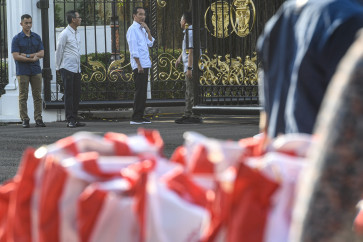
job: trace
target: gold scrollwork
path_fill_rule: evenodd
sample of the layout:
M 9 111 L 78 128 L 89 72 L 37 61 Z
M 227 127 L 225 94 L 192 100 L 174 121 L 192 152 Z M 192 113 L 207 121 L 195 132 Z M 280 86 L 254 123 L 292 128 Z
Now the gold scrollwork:
M 129 82 L 133 80 L 133 74 L 131 71 L 131 64 L 129 63 L 123 66 L 122 64 L 125 62 L 125 57 L 122 53 L 119 60 L 114 60 L 110 65 L 107 72 L 109 79 L 111 82 L 115 82 L 121 79 L 122 81 Z M 128 71 L 126 70 L 129 69 Z
M 257 70 L 256 59 L 257 61 L 256 53 L 254 53 L 253 59 L 248 56 L 245 59 L 244 65 L 241 57 L 234 58 L 230 58 L 229 54 L 225 56 L 225 61 L 222 61 L 222 56 L 214 55 L 214 58 L 211 58 L 204 54 L 201 57 L 198 64 L 199 68 L 203 73 L 199 81 L 201 85 L 257 85 Z
M 127 82 L 131 81 L 133 78 L 133 73 L 131 72 L 130 63 L 125 65 L 121 65 L 125 62 L 125 57 L 122 53 L 119 60 L 116 60 L 111 63 L 107 69 L 104 64 L 99 61 L 92 61 L 92 57 L 88 57 L 87 65 L 82 64 L 83 68 L 82 81 L 86 82 L 90 82 L 94 80 L 100 82 L 106 81 L 107 76 L 109 81 L 114 82 L 121 80 Z
M 166 53 L 163 53 L 158 56 L 159 63 L 158 66 L 160 70 L 159 76 L 160 80 L 164 81 L 169 80 L 180 80 L 185 78 L 184 73 L 179 71 L 175 68 L 176 58 L 170 54 Z M 161 71 L 161 70 L 165 70 L 166 71 Z
M 159 7 L 165 7 L 166 5 L 166 1 L 162 0 L 157 0 L 157 3 Z
M 234 0 L 232 4 L 227 3 L 227 2 L 222 0 L 218 0 L 210 5 L 207 9 L 204 16 L 205 27 L 209 33 L 213 36 L 219 38 L 225 38 L 234 32 L 239 36 L 242 37 L 249 35 L 253 28 L 255 22 L 256 16 L 256 11 L 255 6 L 252 0 Z M 213 27 L 213 32 L 211 32 L 208 26 L 208 21 L 207 21 L 210 11 L 212 12 L 212 16 L 210 18 L 210 22 Z M 252 16 L 252 23 L 250 27 L 251 14 Z M 231 26 L 231 28 L 228 27 Z
M 244 66 L 244 83 L 247 85 L 257 85 L 258 83 L 258 70 L 256 62 L 257 60 L 257 56 L 256 52 L 253 52 L 253 57 L 251 58 L 248 56 L 246 56 Z
M 82 73 L 82 81 L 87 82 L 91 82 L 93 79 L 99 82 L 104 82 L 106 79 L 106 69 L 104 65 L 101 62 L 92 60 L 92 57 L 88 57 L 88 65 L 86 65 L 82 64 L 82 65 L 86 71 Z M 91 76 L 90 77 L 88 73 L 90 73 Z

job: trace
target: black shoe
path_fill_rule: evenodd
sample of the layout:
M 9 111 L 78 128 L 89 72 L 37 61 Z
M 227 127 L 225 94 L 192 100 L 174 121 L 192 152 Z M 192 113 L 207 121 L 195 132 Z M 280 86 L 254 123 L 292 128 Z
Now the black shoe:
M 181 123 L 186 119 L 190 118 L 186 116 L 182 116 L 181 118 L 175 120 L 175 124 L 176 123 L 180 124 Z
M 146 124 L 150 124 L 151 122 L 151 121 L 145 118 L 142 118 L 143 123 Z
M 76 123 L 73 121 L 71 121 L 67 123 L 67 127 L 71 128 L 75 128 L 76 127 Z
M 46 127 L 46 126 L 42 120 L 36 120 L 36 125 L 34 126 L 39 127 Z
M 202 123 L 202 120 L 200 118 L 194 117 L 190 117 L 186 118 L 176 123 L 181 124 L 193 124 Z
M 78 121 L 75 123 L 76 127 L 83 127 L 87 125 L 84 123 L 78 122 Z
M 29 128 L 30 127 L 29 120 L 23 120 L 22 125 L 23 128 Z

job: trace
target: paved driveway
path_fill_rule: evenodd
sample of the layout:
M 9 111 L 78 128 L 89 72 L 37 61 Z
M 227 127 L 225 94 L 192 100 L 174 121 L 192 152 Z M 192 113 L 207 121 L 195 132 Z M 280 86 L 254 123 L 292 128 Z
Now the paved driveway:
M 159 130 L 165 144 L 164 154 L 168 157 L 172 154 L 175 148 L 183 144 L 183 133 L 187 131 L 196 131 L 206 136 L 226 140 L 239 140 L 239 139 L 252 136 L 258 133 L 258 124 L 259 120 L 257 116 L 213 116 L 209 115 L 204 117 L 204 124 L 198 124 L 179 125 L 174 123 L 175 116 L 160 116 L 153 120 L 152 124 L 138 125 L 130 125 L 128 120 L 96 120 L 88 121 L 86 127 L 69 129 L 64 122 L 47 123 L 47 128 L 35 128 L 33 124 L 29 129 L 22 128 L 20 124 L 0 124 L 0 183 L 14 176 L 22 156 L 23 151 L 29 146 L 36 148 L 46 144 L 50 144 L 62 138 L 69 136 L 78 131 L 86 131 L 102 135 L 107 132 L 115 132 L 127 134 L 132 134 L 136 133 L 138 127 L 142 127 Z

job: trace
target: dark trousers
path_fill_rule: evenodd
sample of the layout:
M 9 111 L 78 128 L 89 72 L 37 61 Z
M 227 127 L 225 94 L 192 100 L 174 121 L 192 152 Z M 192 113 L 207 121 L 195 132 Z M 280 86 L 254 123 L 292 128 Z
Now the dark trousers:
M 80 98 L 81 86 L 81 73 L 74 73 L 65 69 L 60 69 L 60 71 L 62 79 L 64 86 L 64 93 L 65 113 L 67 122 L 73 121 L 76 122 L 77 120 L 77 115 L 79 107 Z
M 138 73 L 138 69 L 134 69 L 133 71 L 135 84 L 135 89 L 134 102 L 132 120 L 136 120 L 140 119 L 144 116 L 144 112 L 146 103 L 147 93 L 148 73 L 149 69 L 148 68 L 144 68 L 144 73 Z

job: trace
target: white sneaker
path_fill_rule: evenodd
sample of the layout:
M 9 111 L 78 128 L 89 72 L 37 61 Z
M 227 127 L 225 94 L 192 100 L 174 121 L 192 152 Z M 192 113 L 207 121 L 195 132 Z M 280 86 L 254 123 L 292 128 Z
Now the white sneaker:
M 138 121 L 140 120 L 136 121 L 131 120 L 130 123 L 132 125 L 144 124 L 143 123 L 143 121 Z
M 134 125 L 132 124 L 150 124 L 151 122 L 151 121 L 145 118 L 143 118 L 139 119 L 132 120 L 131 119 L 130 124 Z

